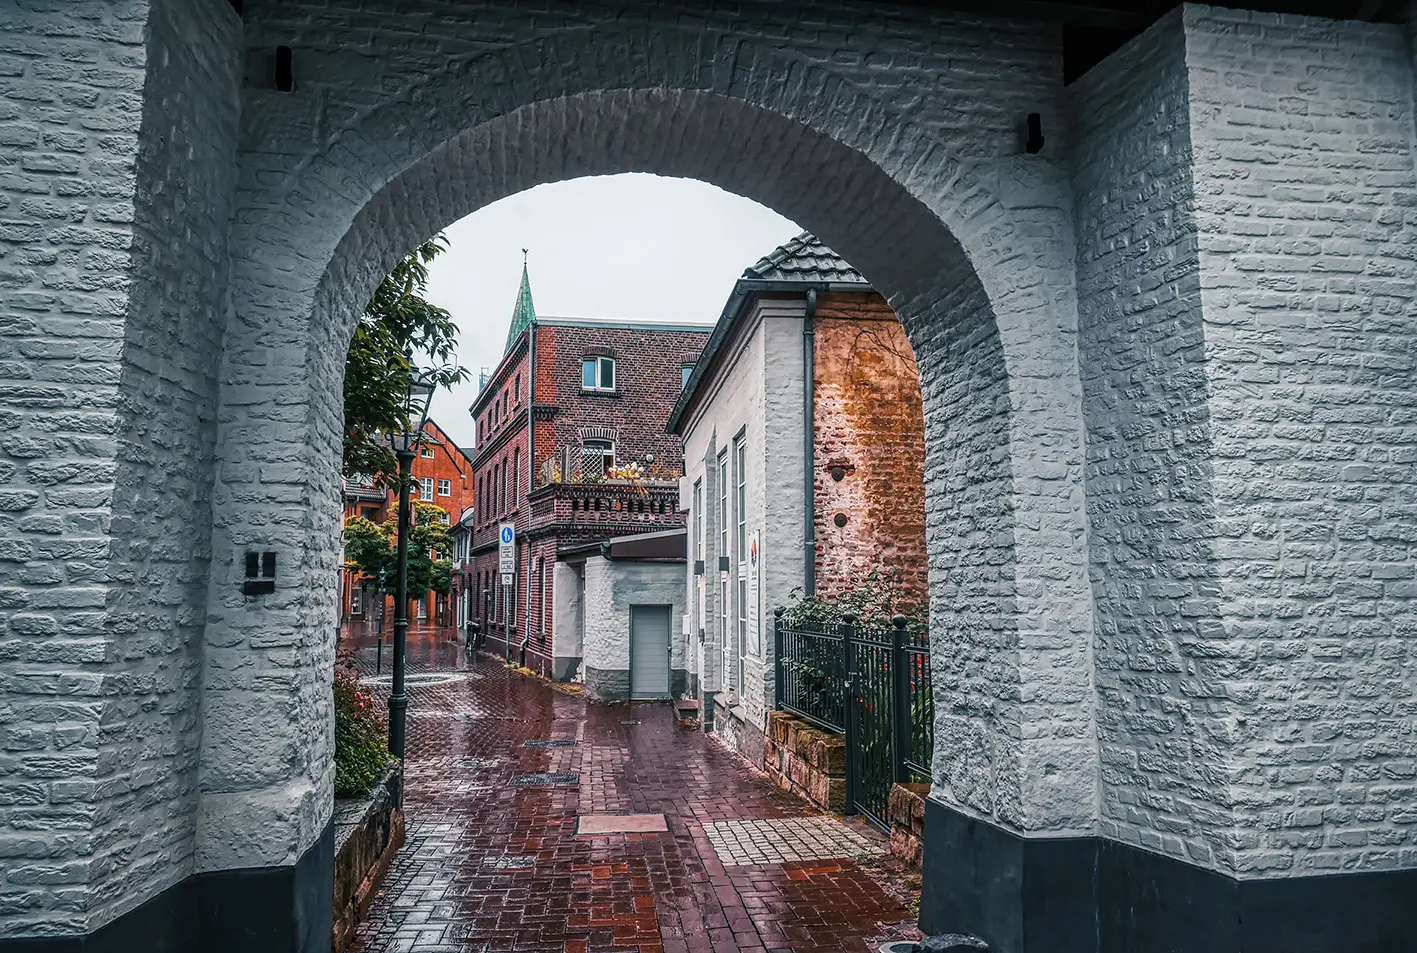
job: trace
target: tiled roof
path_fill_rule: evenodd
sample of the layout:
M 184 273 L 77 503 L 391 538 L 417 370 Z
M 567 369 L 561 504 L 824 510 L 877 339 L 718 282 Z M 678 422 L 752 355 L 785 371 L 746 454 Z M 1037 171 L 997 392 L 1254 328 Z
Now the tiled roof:
M 742 277 L 746 279 L 824 283 L 855 283 L 867 285 L 867 280 L 844 259 L 810 233 L 804 232 L 774 250 L 755 264 L 745 270 Z

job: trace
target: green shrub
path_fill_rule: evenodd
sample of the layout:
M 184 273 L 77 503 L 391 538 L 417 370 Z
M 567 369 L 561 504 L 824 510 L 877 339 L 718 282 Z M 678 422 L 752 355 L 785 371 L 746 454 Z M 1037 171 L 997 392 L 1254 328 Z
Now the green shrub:
M 367 794 L 395 762 L 386 748 L 386 722 L 374 697 L 359 687 L 356 673 L 348 669 L 336 669 L 334 684 L 335 718 L 335 793 L 337 797 L 359 797 Z

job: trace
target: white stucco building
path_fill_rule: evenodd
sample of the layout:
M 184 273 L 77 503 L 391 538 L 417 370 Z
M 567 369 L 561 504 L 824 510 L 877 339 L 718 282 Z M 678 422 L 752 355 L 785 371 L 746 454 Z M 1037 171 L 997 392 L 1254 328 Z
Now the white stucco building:
M 815 341 L 819 309 L 851 308 L 852 322 L 889 322 L 898 335 L 898 321 L 859 273 L 814 237 L 805 233 L 780 247 L 743 273 L 670 421 L 670 429 L 682 435 L 685 446 L 685 475 L 679 496 L 689 515 L 690 550 L 686 574 L 688 615 L 684 629 L 689 691 L 702 701 L 705 724 L 756 763 L 762 764 L 764 724 L 773 705 L 772 608 L 788 604 L 798 594 L 815 592 L 821 561 L 818 538 L 843 529 L 822 522 L 836 488 L 820 486 L 816 381 L 824 368 Z M 923 503 L 911 531 L 923 550 Z M 847 521 L 874 516 L 858 503 Z M 915 429 L 920 427 L 920 412 L 912 405 Z M 912 475 L 918 500 L 921 476 Z M 909 372 L 918 397 L 913 360 Z

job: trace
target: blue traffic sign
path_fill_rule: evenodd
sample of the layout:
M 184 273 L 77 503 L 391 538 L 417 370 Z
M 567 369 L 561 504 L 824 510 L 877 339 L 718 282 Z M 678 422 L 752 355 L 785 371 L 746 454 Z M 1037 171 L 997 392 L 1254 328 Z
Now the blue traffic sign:
M 509 544 L 513 542 L 514 538 L 514 528 L 511 526 L 503 526 L 501 529 L 500 536 L 501 542 L 505 544 Z

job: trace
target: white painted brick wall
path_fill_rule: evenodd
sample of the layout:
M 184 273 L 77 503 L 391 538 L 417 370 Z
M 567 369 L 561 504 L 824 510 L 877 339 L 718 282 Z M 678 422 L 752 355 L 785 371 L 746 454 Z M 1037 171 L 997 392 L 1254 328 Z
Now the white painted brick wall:
M 1152 475 L 1162 485 L 1213 484 L 1217 586 L 1150 594 L 1151 605 L 1222 653 L 1198 668 L 1206 684 L 1141 675 L 1177 652 L 1149 624 L 1117 631 L 1139 595 L 1109 574 L 1110 546 L 1149 547 L 1173 569 L 1186 559 L 1149 536 L 1166 507 L 1117 483 L 1097 456 L 1088 477 L 1119 500 L 1121 515 L 1093 500 L 1098 545 L 1088 549 L 1080 366 L 1090 375 L 1091 445 L 1129 456 L 1149 449 L 1112 402 L 1154 398 L 1179 435 L 1189 381 L 1164 375 L 1160 395 L 1146 390 L 1166 361 L 1109 337 L 1108 324 L 1163 313 L 1140 276 L 1117 307 L 1090 300 L 1085 328 L 1109 353 L 1078 355 L 1077 275 L 1094 299 L 1119 294 L 1113 274 L 1154 274 L 1117 233 L 1075 232 L 1059 41 L 1048 29 L 853 2 L 704 4 L 690 14 L 647 2 L 466 5 L 452 0 L 249 0 L 244 32 L 219 0 L 166 1 L 146 32 L 146 3 L 33 2 L 0 10 L 0 105 L 0 606 L 0 757 L 17 769 L 0 773 L 0 851 L 56 869 L 7 875 L 0 887 L 0 934 L 89 928 L 163 883 L 154 858 L 203 870 L 294 861 L 326 823 L 330 788 L 329 667 L 335 621 L 341 368 L 353 316 L 381 273 L 420 238 L 499 197 L 560 177 L 632 170 L 700 177 L 778 208 L 842 253 L 892 300 L 926 374 L 931 564 L 941 732 L 933 797 L 1025 832 L 1091 831 L 1098 801 L 1094 706 L 1127 763 L 1104 762 L 1103 778 L 1129 788 L 1101 801 L 1117 836 L 1168 835 L 1167 851 L 1207 846 L 1174 827 L 1160 746 L 1139 699 L 1200 690 L 1226 699 L 1184 730 L 1224 729 L 1223 777 L 1183 776 L 1194 808 L 1235 798 L 1234 866 L 1251 874 L 1410 863 L 1409 798 L 1408 616 L 1409 220 L 1412 61 L 1400 30 L 1186 11 L 1186 48 L 1206 353 L 1211 473 Z M 159 804 L 191 799 L 193 654 L 206 600 L 197 843 L 176 811 L 145 807 L 95 841 L 76 835 L 49 857 L 30 831 L 86 826 L 128 795 L 83 782 L 124 773 Z M 119 717 L 137 697 L 181 769 L 159 781 Z M 245 550 L 277 550 L 282 574 L 275 597 L 246 600 L 236 591 Z M 1120 181 L 1077 179 L 1082 215 L 1143 171 L 1141 154 L 1115 167 Z M 245 44 L 235 191 L 229 206 L 232 62 Z M 270 89 L 270 58 L 277 43 L 296 48 L 296 93 Z M 1044 114 L 1045 156 L 1021 156 L 1022 118 Z M 231 210 L 229 298 L 222 295 L 220 226 Z M 210 433 L 212 349 L 221 336 L 216 435 Z M 211 499 L 210 567 L 200 514 Z M 110 857 L 140 858 L 131 879 Z M 155 137 L 138 149 L 139 120 Z
M 216 360 L 219 354 L 227 255 L 225 236 L 234 178 L 236 18 L 224 3 L 37 3 L 0 10 L 0 140 L 0 280 L 5 286 L 0 312 L 0 510 L 0 790 L 0 937 L 84 932 L 102 924 L 189 873 L 195 836 L 203 616 L 205 608 Z
M 671 606 L 670 666 L 676 670 L 684 667 L 682 648 L 675 636 L 685 606 L 679 567 L 672 564 L 609 560 L 603 557 L 593 557 L 586 560 L 584 667 L 605 671 L 629 672 L 631 667 L 629 635 L 631 605 Z
M 1073 86 L 1074 162 L 1082 373 L 1088 434 L 1087 482 L 1096 621 L 1095 668 L 1101 783 L 1100 832 L 1105 836 L 1213 866 L 1225 864 L 1230 834 L 1223 709 L 1206 643 L 1221 626 L 1212 563 L 1216 525 L 1210 464 L 1211 440 L 1194 213 L 1185 39 L 1179 14 L 1172 14 Z
M 1410 356 L 1412 225 L 1405 208 L 1413 187 L 1410 49 L 1400 28 L 1189 8 L 1155 27 L 1129 55 L 1105 64 L 1076 87 L 1079 279 L 1097 625 L 1098 728 L 1102 770 L 1101 833 L 1249 878 L 1406 866 L 1417 861 L 1411 822 L 1417 751 L 1411 740 L 1411 580 L 1417 574 L 1408 545 L 1413 388 Z
M 1226 629 L 1208 641 L 1219 691 L 1229 701 L 1235 868 L 1246 876 L 1310 874 L 1417 865 L 1417 737 L 1414 733 L 1417 611 L 1417 486 L 1412 465 L 1417 462 L 1417 315 L 1412 268 L 1417 249 L 1410 48 L 1401 27 L 1231 12 L 1196 6 L 1185 13 L 1202 297 L 1214 451 L 1216 598 Z
M 803 586 L 803 353 L 802 320 L 805 298 L 763 298 L 746 320 L 741 332 L 722 346 L 720 368 L 704 385 L 702 402 L 684 423 L 688 483 L 704 480 L 708 531 L 705 548 L 707 607 L 705 620 L 694 619 L 695 634 L 701 624 L 706 636 L 696 668 L 708 691 L 728 691 L 743 708 L 743 717 L 763 731 L 773 701 L 771 607 L 787 604 L 793 590 Z M 762 652 L 750 652 L 744 664 L 744 690 L 741 696 L 722 670 L 721 615 L 727 611 L 736 641 L 737 619 L 735 605 L 720 606 L 718 556 L 723 555 L 719 529 L 720 493 L 717 481 L 716 455 L 728 451 L 732 481 L 732 439 L 744 433 L 747 470 L 745 505 L 747 532 L 760 531 L 763 557 L 760 583 Z M 697 582 L 689 565 L 686 594 L 692 606 L 697 600 Z M 730 591 L 737 591 L 737 566 L 730 562 Z M 730 508 L 730 550 L 735 517 Z

